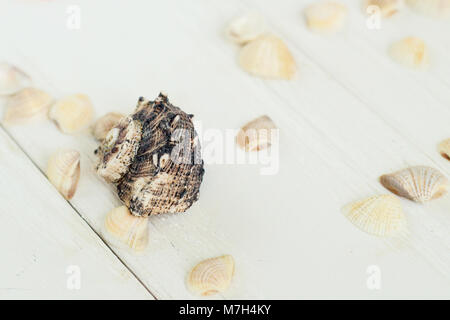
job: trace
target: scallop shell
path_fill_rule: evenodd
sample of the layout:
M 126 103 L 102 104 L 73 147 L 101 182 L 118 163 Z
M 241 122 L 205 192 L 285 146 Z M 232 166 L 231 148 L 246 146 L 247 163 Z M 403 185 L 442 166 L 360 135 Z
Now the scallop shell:
M 209 296 L 226 290 L 230 285 L 234 272 L 234 259 L 230 254 L 208 259 L 201 262 L 194 267 L 190 272 L 187 279 L 187 287 L 195 294 L 203 296 Z
M 276 127 L 272 120 L 266 115 L 264 115 L 253 120 L 245 125 L 241 129 L 238 133 L 236 139 L 237 144 L 246 151 L 258 151 L 270 147 L 272 143 L 272 130 L 276 129 Z
M 306 20 L 308 26 L 311 30 L 320 32 L 333 33 L 339 31 L 344 25 L 346 20 L 347 14 L 347 7 L 339 3 L 333 2 L 320 2 L 309 5 L 304 11 L 305 16 Z
M 65 133 L 72 134 L 80 131 L 88 126 L 93 117 L 93 107 L 89 97 L 83 94 L 75 94 L 66 97 L 56 102 L 54 106 L 51 109 L 49 115 L 51 119 L 55 121 L 60 130 Z
M 450 160 L 450 139 L 446 139 L 439 144 L 438 149 L 441 155 L 448 160 Z
M 116 184 L 119 197 L 135 216 L 146 216 L 167 213 L 185 212 L 198 198 L 200 186 L 204 172 L 197 136 L 191 119 L 192 115 L 187 114 L 169 102 L 166 95 L 160 94 L 155 101 L 150 101 L 140 98 L 135 112 L 122 120 L 109 132 L 107 137 L 97 150 L 100 159 L 97 173 L 106 180 Z
M 145 249 L 148 243 L 148 218 L 139 217 L 132 215 L 126 206 L 121 206 L 111 210 L 107 215 L 105 221 L 105 228 L 112 236 L 135 251 L 141 251 Z
M 253 40 L 265 33 L 266 29 L 266 24 L 264 18 L 260 15 L 256 13 L 251 13 L 232 20 L 226 30 L 226 34 L 229 39 L 234 42 L 239 44 L 243 44 Z
M 365 5 L 366 9 L 370 6 L 377 6 L 379 9 L 383 17 L 390 17 L 395 14 L 399 12 L 399 11 L 403 6 L 403 1 L 401 0 L 366 0 Z
M 348 204 L 343 209 L 344 215 L 357 227 L 363 231 L 370 234 L 382 237 L 399 235 L 404 233 L 406 229 L 406 220 L 401 207 L 399 199 L 391 195 L 381 195 L 377 196 L 374 196 Z
M 393 44 L 390 49 L 390 54 L 393 59 L 398 63 L 410 68 L 421 69 L 427 68 L 429 64 L 429 60 L 428 49 L 424 41 L 418 38 L 414 37 L 409 37 Z
M 96 139 L 100 141 L 103 141 L 106 137 L 108 133 L 113 127 L 117 125 L 120 120 L 126 116 L 120 113 L 110 112 L 98 119 L 95 123 L 93 127 L 93 134 Z
M 264 35 L 266 36 L 261 36 L 245 45 L 241 50 L 239 58 L 239 63 L 244 70 L 254 75 L 265 78 L 290 79 L 294 76 L 296 68 L 294 60 L 289 50 L 282 40 L 272 35 Z
M 31 81 L 30 77 L 24 72 L 18 68 L 6 62 L 0 62 L 0 95 L 10 95 L 16 93 L 21 90 L 30 85 Z
M 407 5 L 417 12 L 422 14 L 436 18 L 446 18 L 450 17 L 450 0 L 406 0 Z
M 67 150 L 61 150 L 53 154 L 49 160 L 47 168 L 47 176 L 49 180 L 66 199 L 69 200 L 74 196 L 80 176 L 80 155 L 78 151 L 69 149 Z
M 22 90 L 8 98 L 7 103 L 7 107 L 4 114 L 3 119 L 4 122 L 10 124 L 16 124 L 25 123 L 34 118 L 41 116 L 45 116 L 52 102 L 52 97 L 47 93 L 39 89 L 29 87 Z
M 417 202 L 423 203 L 440 197 L 447 192 L 448 184 L 447 178 L 440 172 L 434 168 L 423 166 L 415 166 L 394 173 L 381 176 L 380 181 L 383 186 L 394 193 L 398 195 Z

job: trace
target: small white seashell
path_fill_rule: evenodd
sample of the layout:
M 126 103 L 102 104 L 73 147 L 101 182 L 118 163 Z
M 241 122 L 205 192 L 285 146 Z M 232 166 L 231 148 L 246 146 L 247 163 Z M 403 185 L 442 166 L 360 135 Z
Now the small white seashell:
M 208 259 L 201 262 L 194 267 L 190 272 L 187 279 L 187 287 L 195 294 L 203 296 L 209 296 L 226 290 L 230 285 L 234 271 L 234 259 L 230 254 Z
M 408 37 L 398 42 L 394 43 L 391 47 L 389 51 L 392 58 L 398 63 L 410 68 L 421 69 L 426 69 L 429 64 L 429 60 L 428 49 L 424 41 L 418 38 L 414 37 Z
M 274 123 L 268 116 L 264 115 L 255 119 L 243 126 L 236 136 L 236 141 L 239 146 L 246 151 L 258 151 L 270 147 L 272 143 L 272 130 L 277 129 Z
M 436 169 L 424 166 L 415 166 L 394 173 L 381 176 L 380 181 L 383 186 L 394 193 L 398 195 L 414 201 L 423 203 L 433 199 L 439 198 L 447 192 L 448 184 L 447 178 L 440 172 Z
M 310 29 L 314 31 L 329 33 L 333 33 L 339 31 L 344 25 L 346 20 L 347 14 L 347 7 L 339 3 L 333 2 L 320 2 L 309 5 L 304 12 L 306 19 L 307 24 Z
M 438 149 L 441 155 L 448 160 L 450 160 L 450 139 L 446 139 L 439 144 Z
M 239 44 L 243 44 L 253 40 L 265 33 L 266 29 L 266 24 L 264 18 L 260 15 L 256 13 L 251 13 L 232 20 L 226 30 L 226 34 L 229 39 L 234 42 Z
M 254 75 L 265 78 L 290 79 L 294 76 L 296 68 L 294 60 L 289 50 L 282 40 L 272 35 L 264 35 L 246 44 L 241 50 L 239 58 L 239 63 L 244 70 Z
M 450 17 L 450 0 L 406 0 L 407 5 L 417 12 L 421 14 L 436 18 L 446 18 Z
M 105 221 L 105 228 L 113 237 L 137 252 L 144 250 L 148 243 L 148 218 L 141 217 L 132 215 L 126 206 L 121 206 L 111 210 L 107 215 Z
M 9 97 L 7 101 L 7 107 L 4 114 L 3 119 L 4 122 L 10 124 L 16 124 L 25 123 L 34 118 L 46 115 L 47 112 L 52 102 L 52 97 L 45 92 L 39 89 L 29 87 L 24 89 Z
M 359 201 L 353 202 L 345 206 L 342 210 L 344 215 L 357 227 L 363 231 L 373 235 L 382 237 L 387 236 L 393 236 L 403 234 L 406 230 L 406 220 L 403 213 L 399 199 L 391 195 L 380 195 L 378 196 L 373 196 Z
M 375 6 L 379 8 L 382 17 L 390 17 L 395 14 L 399 12 L 399 11 L 403 6 L 404 4 L 402 0 L 366 0 L 365 2 L 365 6 L 366 10 L 369 6 Z
M 18 92 L 31 84 L 31 80 L 29 76 L 24 72 L 18 68 L 6 62 L 0 62 L 0 95 L 10 95 Z
M 49 115 L 51 119 L 55 121 L 58 127 L 62 132 L 70 134 L 77 132 L 88 126 L 92 119 L 93 115 L 93 107 L 89 98 L 83 94 L 75 94 L 66 97 L 56 102 L 55 104 L 51 109 Z
M 103 141 L 111 129 L 118 124 L 118 123 L 125 115 L 119 113 L 111 112 L 110 112 L 100 118 L 94 123 L 93 130 L 93 134 L 96 139 L 100 141 Z
M 75 193 L 80 175 L 80 155 L 78 151 L 69 149 L 67 150 L 61 150 L 53 154 L 49 160 L 47 168 L 47 176 L 49 180 L 65 198 L 65 199 L 70 200 Z

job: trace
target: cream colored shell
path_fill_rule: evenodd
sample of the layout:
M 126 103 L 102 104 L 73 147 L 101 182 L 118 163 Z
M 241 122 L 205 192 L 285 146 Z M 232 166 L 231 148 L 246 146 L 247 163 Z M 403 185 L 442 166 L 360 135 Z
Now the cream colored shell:
M 343 208 L 343 214 L 357 227 L 363 231 L 370 234 L 382 237 L 389 236 L 403 235 L 406 230 L 406 221 L 399 199 L 392 195 L 380 195 L 378 196 L 374 196 L 358 201 L 350 203 Z
M 80 131 L 87 127 L 92 120 L 93 116 L 93 107 L 89 97 L 83 94 L 74 94 L 61 99 L 57 101 L 50 111 L 49 117 L 56 122 L 57 125 L 60 130 L 65 133 L 72 134 Z
M 439 144 L 438 149 L 441 155 L 448 160 L 450 160 L 450 139 L 446 139 Z
M 52 102 L 52 97 L 47 93 L 39 89 L 30 87 L 21 90 L 8 98 L 5 112 L 3 118 L 4 123 L 11 124 L 20 124 L 28 122 L 32 119 L 45 116 Z
M 266 115 L 264 115 L 253 120 L 248 123 L 241 128 L 236 137 L 236 141 L 239 146 L 246 151 L 258 151 L 270 147 L 272 143 L 273 134 L 273 130 L 277 129 L 275 125 L 271 119 Z
M 265 78 L 282 79 L 290 79 L 294 76 L 296 68 L 294 59 L 289 50 L 282 40 L 275 36 L 271 35 L 264 35 L 246 44 L 241 50 L 239 57 L 239 63 L 242 68 L 251 74 Z
M 450 17 L 450 0 L 406 0 L 406 4 L 418 13 L 422 14 L 436 18 L 446 18 Z
M 339 3 L 335 2 L 326 2 L 320 1 L 312 4 L 305 8 L 304 12 L 307 24 L 310 29 L 314 31 L 329 33 L 333 33 L 341 30 L 345 23 L 347 16 L 347 7 Z
M 429 56 L 428 49 L 424 41 L 416 37 L 409 37 L 395 43 L 390 47 L 389 52 L 394 61 L 404 66 L 415 69 L 426 69 L 429 65 Z
M 15 66 L 10 64 L 6 62 L 0 62 L 0 95 L 10 95 L 16 93 L 21 90 L 30 85 L 31 81 L 30 77 L 24 72 Z
M 256 13 L 249 13 L 249 14 L 239 17 L 231 21 L 226 30 L 226 35 L 231 41 L 239 44 L 243 44 L 253 40 L 265 33 L 266 29 L 266 24 L 264 18 L 260 15 Z
M 80 175 L 80 156 L 79 151 L 68 149 L 58 151 L 50 157 L 47 168 L 47 176 L 49 180 L 64 197 L 65 199 L 70 200 L 75 194 Z
M 190 272 L 187 279 L 187 285 L 191 292 L 197 295 L 204 296 L 212 295 L 226 290 L 230 285 L 234 272 L 234 259 L 230 254 L 208 259 L 201 262 L 194 267 Z
M 384 187 L 396 194 L 414 201 L 422 203 L 438 198 L 445 194 L 447 192 L 448 184 L 447 178 L 438 170 L 427 166 L 416 166 L 397 171 L 397 172 L 381 176 L 380 181 Z
M 365 8 L 367 8 L 370 6 L 375 6 L 379 8 L 380 12 L 383 17 L 390 17 L 395 14 L 398 13 L 403 6 L 404 4 L 402 0 L 366 0 L 365 3 Z
M 92 132 L 95 138 L 100 141 L 103 141 L 111 129 L 118 124 L 118 122 L 126 115 L 124 115 L 120 113 L 113 112 L 109 112 L 103 116 L 98 119 L 94 124 L 92 130 Z
M 121 206 L 111 210 L 107 215 L 105 221 L 105 228 L 113 237 L 130 248 L 137 252 L 142 251 L 145 249 L 148 243 L 148 218 L 145 218 L 132 215 L 126 206 Z

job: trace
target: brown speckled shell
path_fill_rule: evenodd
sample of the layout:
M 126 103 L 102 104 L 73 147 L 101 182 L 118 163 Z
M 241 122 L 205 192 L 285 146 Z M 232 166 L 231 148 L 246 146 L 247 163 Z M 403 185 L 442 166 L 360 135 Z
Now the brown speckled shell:
M 164 94 L 160 94 L 155 101 L 146 101 L 143 97 L 139 99 L 135 112 L 121 121 L 110 133 L 101 146 L 97 149 L 100 159 L 97 171 L 105 180 L 116 184 L 119 197 L 129 209 L 131 213 L 137 216 L 146 216 L 164 213 L 185 212 L 199 198 L 199 189 L 204 175 L 203 161 L 200 154 L 200 145 L 191 119 L 192 115 L 187 114 L 177 107 L 172 105 Z

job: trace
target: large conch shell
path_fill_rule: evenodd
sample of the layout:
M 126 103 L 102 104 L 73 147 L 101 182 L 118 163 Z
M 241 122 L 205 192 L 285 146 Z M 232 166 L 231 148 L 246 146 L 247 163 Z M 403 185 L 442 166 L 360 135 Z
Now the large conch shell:
M 423 203 L 440 197 L 446 193 L 448 188 L 448 180 L 441 172 L 433 168 L 425 166 L 415 166 L 392 173 L 380 177 L 380 181 L 383 186 L 394 193 L 398 195 L 417 202 Z
M 191 292 L 197 295 L 206 296 L 212 295 L 226 290 L 230 285 L 234 271 L 234 261 L 232 255 L 225 255 L 208 259 L 201 262 L 194 267 L 190 272 L 187 279 L 187 285 Z
M 53 154 L 49 160 L 47 168 L 47 176 L 49 180 L 66 199 L 69 200 L 74 196 L 80 176 L 80 155 L 78 151 L 70 149 L 63 150 L 60 150 Z
M 17 67 L 6 62 L 0 62 L 0 95 L 9 95 L 14 94 L 21 90 L 30 85 L 31 81 L 30 77 L 24 72 Z
M 52 102 L 52 97 L 47 93 L 39 89 L 30 87 L 21 90 L 8 98 L 5 112 L 3 116 L 3 121 L 8 124 L 21 124 L 26 123 L 33 119 L 38 118 L 45 117 Z
M 387 237 L 405 234 L 406 228 L 406 222 L 399 199 L 392 195 L 380 195 L 378 196 L 373 196 L 359 201 L 353 202 L 345 206 L 342 210 L 345 216 L 357 227 L 363 231 L 370 234 L 382 237 Z
M 97 170 L 98 174 L 107 181 L 116 184 L 119 197 L 135 216 L 146 216 L 164 213 L 174 213 L 186 211 L 198 198 L 204 171 L 200 153 L 200 145 L 191 119 L 192 115 L 187 114 L 169 102 L 166 95 L 160 94 L 155 101 L 150 101 L 140 98 L 135 112 L 119 121 L 117 125 L 111 129 L 104 141 L 96 151 L 100 159 Z
M 407 5 L 417 12 L 422 14 L 436 18 L 446 18 L 450 17 L 450 0 L 406 0 Z

